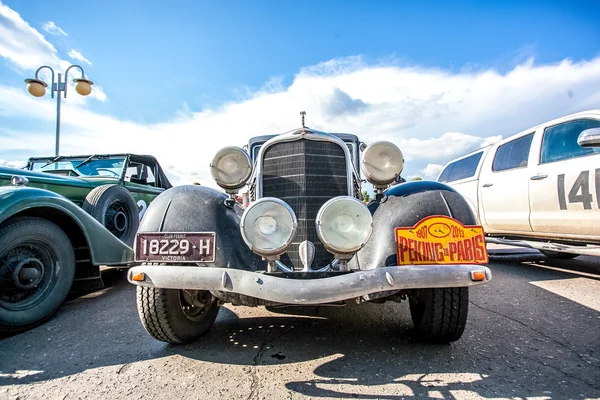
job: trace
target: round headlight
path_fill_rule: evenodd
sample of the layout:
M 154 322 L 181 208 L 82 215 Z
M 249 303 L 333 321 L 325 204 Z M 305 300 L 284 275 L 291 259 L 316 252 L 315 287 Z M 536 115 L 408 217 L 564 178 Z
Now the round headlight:
M 235 190 L 241 188 L 248 180 L 252 173 L 252 166 L 250 158 L 244 150 L 238 147 L 232 146 L 223 148 L 217 152 L 210 164 L 210 170 L 213 178 L 219 186 L 227 190 Z
M 319 239 L 330 252 L 337 254 L 352 254 L 361 249 L 366 243 L 370 237 L 372 232 L 372 217 L 370 212 L 364 204 L 355 198 L 347 196 L 340 196 L 327 201 L 320 209 L 316 217 L 316 229 Z
M 402 152 L 397 146 L 390 142 L 384 141 L 379 141 L 368 146 L 363 153 L 361 165 L 361 169 L 367 180 L 374 185 L 387 185 L 395 180 L 398 175 L 402 172 L 404 165 L 404 160 Z
M 291 243 L 295 235 L 297 226 L 297 220 L 293 210 L 282 200 L 275 198 L 266 197 L 258 200 L 250 205 L 244 212 L 241 219 L 240 226 L 243 239 L 252 251 L 266 258 L 280 255 L 285 252 Z

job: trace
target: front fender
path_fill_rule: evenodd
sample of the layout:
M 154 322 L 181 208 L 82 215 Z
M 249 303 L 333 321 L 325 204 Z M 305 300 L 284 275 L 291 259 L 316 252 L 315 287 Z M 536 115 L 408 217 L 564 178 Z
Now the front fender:
M 0 187 L 0 224 L 12 217 L 22 214 L 29 214 L 33 211 L 41 211 L 35 214 L 43 218 L 44 212 L 40 210 L 53 210 L 70 219 L 78 226 L 85 237 L 91 254 L 91 260 L 94 265 L 124 265 L 133 261 L 133 253 L 132 249 L 119 240 L 102 225 L 78 206 L 65 197 L 53 192 L 43 189 L 28 187 L 12 187 Z
M 373 234 L 363 249 L 358 252 L 356 259 L 362 269 L 370 269 L 382 266 L 392 266 L 397 264 L 395 234 L 395 227 L 411 227 L 426 217 L 434 215 L 442 215 L 451 217 L 466 225 L 477 225 L 478 221 L 467 201 L 451 187 L 437 182 L 427 181 L 415 181 L 394 186 L 386 191 L 383 198 L 380 202 L 370 202 L 369 208 L 373 216 Z
M 216 234 L 215 263 L 207 263 L 206 266 L 222 268 L 235 268 L 256 271 L 261 259 L 251 251 L 242 239 L 239 225 L 244 209 L 236 202 L 232 208 L 225 206 L 226 195 L 208 187 L 189 185 L 174 187 L 160 194 L 149 206 L 140 225 L 139 232 L 212 232 Z

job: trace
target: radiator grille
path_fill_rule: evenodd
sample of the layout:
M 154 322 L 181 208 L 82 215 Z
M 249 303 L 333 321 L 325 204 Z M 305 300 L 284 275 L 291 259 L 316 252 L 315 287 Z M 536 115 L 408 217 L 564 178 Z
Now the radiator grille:
M 303 240 L 308 240 L 314 243 L 316 248 L 315 260 L 312 265 L 313 269 L 323 267 L 330 263 L 333 258 L 325 249 L 318 239 L 315 227 L 315 220 L 317 212 L 326 201 L 334 197 L 348 194 L 346 160 L 344 151 L 338 144 L 331 142 L 301 139 L 296 141 L 275 143 L 265 151 L 263 159 L 262 190 L 262 197 L 276 197 L 285 201 L 294 211 L 298 220 L 298 227 L 296 235 L 286 254 L 282 255 L 281 262 L 298 270 L 302 268 L 298 253 L 298 246 Z

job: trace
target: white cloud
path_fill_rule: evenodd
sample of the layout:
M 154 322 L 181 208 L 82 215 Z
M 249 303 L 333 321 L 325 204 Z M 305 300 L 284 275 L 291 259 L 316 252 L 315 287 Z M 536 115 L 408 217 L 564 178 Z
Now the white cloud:
M 33 70 L 41 65 L 48 64 L 54 67 L 60 64 L 56 48 L 44 38 L 44 36 L 22 19 L 18 13 L 4 5 L 0 1 L 0 56 L 4 57 L 14 63 L 18 68 Z
M 420 177 L 424 179 L 435 180 L 439 175 L 443 168 L 443 165 L 429 163 L 425 168 L 420 171 L 419 170 Z
M 72 50 L 68 52 L 68 56 L 72 59 L 78 61 L 86 63 L 89 65 L 92 65 L 92 63 L 79 52 L 74 49 L 72 49 Z
M 43 29 L 47 32 L 54 35 L 58 35 L 69 36 L 63 29 L 58 26 L 52 21 L 48 21 L 43 25 Z
M 65 71 L 70 66 L 71 62 L 61 59 L 56 48 L 42 34 L 32 27 L 16 12 L 3 4 L 0 0 L 0 57 L 6 58 L 20 70 L 27 70 L 32 76 L 34 70 L 43 65 L 47 65 L 53 68 L 56 73 Z M 89 97 L 102 101 L 106 101 L 106 95 L 101 85 L 94 85 L 92 93 Z M 83 55 L 75 50 L 71 50 L 68 55 L 76 60 L 92 64 Z M 51 73 L 46 69 L 42 69 L 39 75 L 41 79 L 49 83 L 51 82 Z M 86 103 L 86 98 L 79 96 L 69 96 L 68 102 L 82 104 Z M 69 78 L 80 75 L 76 69 L 72 69 L 69 73 Z M 74 93 L 72 80 L 68 78 L 69 93 Z M 45 26 L 60 28 L 50 21 Z
M 422 154 L 427 154 L 429 160 L 433 161 L 446 160 L 465 153 L 476 148 L 483 146 L 490 138 L 482 138 L 477 136 L 455 132 L 446 132 L 439 137 L 433 138 L 400 138 L 397 145 L 402 149 L 406 161 L 409 162 L 416 158 L 422 158 Z
M 0 160 L 0 166 L 8 167 L 13 168 L 21 168 L 25 166 L 26 165 L 26 161 L 9 161 L 1 159 Z

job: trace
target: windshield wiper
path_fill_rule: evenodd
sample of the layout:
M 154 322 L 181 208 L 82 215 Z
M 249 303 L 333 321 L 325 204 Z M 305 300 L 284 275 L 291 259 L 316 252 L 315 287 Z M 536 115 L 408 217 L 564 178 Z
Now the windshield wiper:
M 40 167 L 40 169 L 45 167 L 60 160 L 61 159 L 62 159 L 66 156 L 57 156 L 44 165 Z
M 94 158 L 97 156 L 94 154 L 92 155 L 74 167 L 74 169 L 77 169 L 82 166 L 86 164 Z

